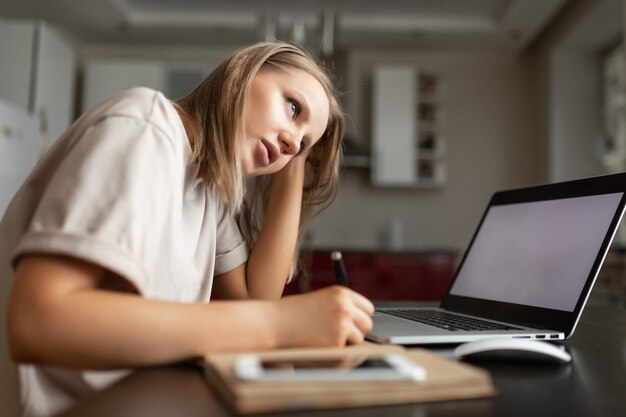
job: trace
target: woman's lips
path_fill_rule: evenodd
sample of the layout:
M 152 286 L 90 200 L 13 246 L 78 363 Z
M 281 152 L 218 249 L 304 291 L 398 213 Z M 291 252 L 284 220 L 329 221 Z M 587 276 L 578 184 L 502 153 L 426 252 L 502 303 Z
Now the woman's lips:
M 265 166 L 269 165 L 270 161 L 269 156 L 269 151 L 265 144 L 261 141 L 258 144 L 255 157 L 256 157 L 256 163 L 260 166 Z
M 271 164 L 277 160 L 279 153 L 277 148 L 270 142 L 262 138 L 261 142 L 263 146 L 265 149 L 263 161 L 266 166 Z

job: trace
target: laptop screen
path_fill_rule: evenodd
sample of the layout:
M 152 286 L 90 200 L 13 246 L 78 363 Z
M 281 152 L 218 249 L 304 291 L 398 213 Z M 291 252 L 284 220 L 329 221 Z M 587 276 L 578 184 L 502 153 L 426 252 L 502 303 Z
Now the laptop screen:
M 490 206 L 449 292 L 452 295 L 572 312 L 576 306 L 624 193 L 618 192 L 605 194 Z

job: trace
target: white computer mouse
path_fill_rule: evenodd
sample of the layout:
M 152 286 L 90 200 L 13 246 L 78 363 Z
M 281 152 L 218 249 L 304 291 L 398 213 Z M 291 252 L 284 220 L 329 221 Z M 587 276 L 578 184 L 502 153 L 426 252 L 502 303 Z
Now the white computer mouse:
M 568 363 L 572 360 L 571 356 L 565 349 L 564 345 L 557 345 L 542 341 L 526 339 L 502 338 L 492 338 L 465 343 L 460 345 L 455 348 L 454 353 L 457 358 L 472 360 L 489 360 L 493 359 L 502 360 L 512 360 L 537 361 L 557 363 Z

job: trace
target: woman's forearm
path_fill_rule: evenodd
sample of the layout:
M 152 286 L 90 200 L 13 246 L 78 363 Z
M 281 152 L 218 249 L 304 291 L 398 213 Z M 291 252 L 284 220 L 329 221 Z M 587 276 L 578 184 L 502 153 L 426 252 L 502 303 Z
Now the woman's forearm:
M 265 301 L 226 301 L 207 304 L 183 304 L 149 300 L 136 296 L 94 290 L 69 299 L 65 309 L 57 309 L 49 321 L 52 325 L 32 331 L 33 339 L 29 349 L 17 354 L 15 359 L 21 362 L 50 363 L 61 366 L 102 369 L 150 365 L 174 362 L 221 351 L 267 349 L 276 347 L 268 325 L 266 312 L 270 306 Z M 33 348 L 38 345 L 46 349 Z
M 264 349 L 277 347 L 275 303 L 264 301 L 237 301 L 206 304 L 185 304 L 146 299 L 136 294 L 119 293 L 95 288 L 93 283 L 97 282 L 98 267 L 59 259 L 34 258 L 22 262 L 18 271 L 11 297 L 8 319 L 9 342 L 12 354 L 16 361 L 95 369 L 106 369 L 167 363 L 199 356 L 212 352 L 248 349 Z
M 293 262 L 297 244 L 306 161 L 304 157 L 296 157 L 284 168 L 272 176 L 268 204 L 264 221 L 261 231 L 253 247 L 248 261 L 246 275 L 248 294 L 250 298 L 276 299 L 281 296 Z
M 346 288 L 334 286 L 307 294 L 287 297 L 277 301 L 255 300 L 217 302 L 209 304 L 186 304 L 146 299 L 137 294 L 115 292 L 98 288 L 106 271 L 101 268 L 81 261 L 36 255 L 22 260 L 18 268 L 10 297 L 7 321 L 7 331 L 10 350 L 15 361 L 87 369 L 111 369 L 168 363 L 200 356 L 214 352 L 256 350 L 300 346 L 342 346 L 347 343 L 359 343 L 371 329 L 373 305 L 362 296 Z

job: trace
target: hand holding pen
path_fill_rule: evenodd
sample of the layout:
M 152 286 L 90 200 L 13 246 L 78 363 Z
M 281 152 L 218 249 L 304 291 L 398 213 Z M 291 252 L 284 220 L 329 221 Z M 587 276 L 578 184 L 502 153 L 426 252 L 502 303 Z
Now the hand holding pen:
M 339 251 L 333 251 L 331 254 L 331 259 L 333 263 L 333 266 L 337 283 L 338 284 L 343 286 L 348 287 L 348 279 L 346 270 L 345 265 L 342 258 L 342 253 Z

